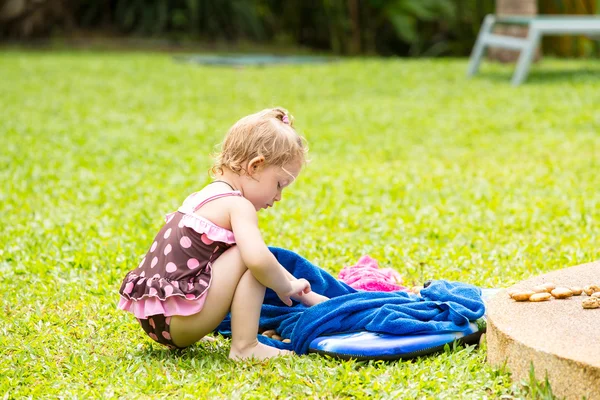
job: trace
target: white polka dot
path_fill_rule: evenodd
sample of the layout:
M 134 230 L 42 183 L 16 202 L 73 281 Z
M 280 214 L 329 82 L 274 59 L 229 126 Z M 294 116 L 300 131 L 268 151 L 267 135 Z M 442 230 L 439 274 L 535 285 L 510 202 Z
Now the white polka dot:
M 157 290 L 154 288 L 150 288 L 149 293 L 150 296 L 156 296 L 157 294 Z
M 172 295 L 173 291 L 173 287 L 169 285 L 167 285 L 166 287 L 165 285 L 164 291 L 166 296 L 168 296 Z
M 172 248 L 171 244 L 167 244 L 164 250 L 164 254 L 165 256 L 169 254 L 171 252 Z
M 184 224 L 183 217 L 178 224 L 179 229 L 180 228 L 183 228 L 184 226 Z
M 173 215 L 169 216 L 166 222 L 167 224 L 174 218 L 175 214 L 171 214 Z
M 145 271 L 142 271 L 140 275 L 138 276 L 142 277 L 145 277 Z
M 157 241 L 154 241 L 151 247 L 150 252 L 154 252 L 155 248 L 156 250 L 157 245 Z
M 160 279 L 160 275 L 158 273 L 156 274 L 152 277 L 152 280 L 156 280 Z
M 172 281 L 171 283 L 173 287 L 180 289 L 179 288 L 179 282 L 177 281 Z
M 187 248 L 186 249 L 191 247 L 192 243 L 190 238 L 186 236 L 183 236 L 180 240 L 180 244 L 183 248 Z
M 141 261 L 139 265 L 138 264 L 138 268 L 141 268 L 142 267 L 144 263 L 146 258 L 144 257 Z
M 137 285 L 142 285 L 146 279 L 147 278 L 144 278 L 140 279 L 137 283 Z
M 176 263 L 170 262 L 166 264 L 166 271 L 170 273 L 175 272 L 177 269 Z
M 172 230 L 170 227 L 164 234 L 164 239 L 167 239 L 170 235 Z
M 154 257 L 151 262 L 151 268 L 154 268 L 158 262 L 158 258 L 156 257 Z
M 187 265 L 189 269 L 194 269 L 199 267 L 199 262 L 198 260 L 194 258 L 190 258 L 187 262 Z

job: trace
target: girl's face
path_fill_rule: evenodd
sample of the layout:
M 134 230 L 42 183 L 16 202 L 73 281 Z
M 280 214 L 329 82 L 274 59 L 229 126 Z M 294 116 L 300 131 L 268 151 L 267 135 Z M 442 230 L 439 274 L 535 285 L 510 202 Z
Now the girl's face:
M 291 184 L 297 177 L 301 170 L 302 164 L 299 162 L 292 162 L 282 166 L 270 166 L 259 168 L 256 172 L 252 172 L 248 178 L 244 183 L 243 192 L 244 197 L 251 201 L 257 211 L 274 206 L 275 202 L 280 201 L 282 197 L 282 190 Z M 252 171 L 253 165 L 251 164 L 249 169 Z

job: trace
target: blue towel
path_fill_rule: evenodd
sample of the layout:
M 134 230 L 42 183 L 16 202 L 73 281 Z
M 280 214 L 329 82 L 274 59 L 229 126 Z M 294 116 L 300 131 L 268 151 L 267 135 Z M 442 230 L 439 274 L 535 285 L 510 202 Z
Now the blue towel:
M 306 278 L 311 284 L 312 290 L 331 299 L 315 306 L 308 307 L 296 302 L 290 307 L 283 304 L 272 290 L 268 288 L 262 308 L 259 326 L 266 329 L 275 329 L 282 337 L 291 339 L 291 343 L 285 343 L 259 335 L 259 341 L 274 347 L 293 350 L 298 354 L 306 354 L 312 340 L 325 334 L 338 333 L 363 330 L 397 335 L 465 331 L 470 322 L 484 315 L 485 309 L 480 288 L 467 284 L 435 279 L 419 296 L 403 292 L 370 292 L 358 291 L 338 280 L 326 271 L 314 265 L 294 252 L 279 248 L 269 247 L 281 265 L 297 278 Z M 230 334 L 230 318 L 228 316 L 215 330 L 223 334 Z

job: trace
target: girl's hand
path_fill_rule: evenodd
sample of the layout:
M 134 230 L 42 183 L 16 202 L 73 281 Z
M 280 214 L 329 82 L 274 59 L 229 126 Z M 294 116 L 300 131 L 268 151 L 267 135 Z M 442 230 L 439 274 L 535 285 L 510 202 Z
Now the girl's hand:
M 277 293 L 280 300 L 285 304 L 292 307 L 292 296 L 299 299 L 301 301 L 303 295 L 311 292 L 311 287 L 309 282 L 305 279 L 297 279 L 290 282 L 292 289 L 287 293 Z
M 302 295 L 300 298 L 291 297 L 295 300 L 299 301 L 303 304 L 308 307 L 316 305 L 328 300 L 329 300 L 329 298 L 323 295 L 317 293 L 313 291 L 310 292 L 310 293 Z

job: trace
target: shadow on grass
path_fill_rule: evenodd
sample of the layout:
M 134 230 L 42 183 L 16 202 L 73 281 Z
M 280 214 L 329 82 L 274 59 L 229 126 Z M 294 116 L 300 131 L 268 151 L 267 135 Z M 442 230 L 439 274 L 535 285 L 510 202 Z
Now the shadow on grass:
M 529 84 L 549 84 L 570 82 L 573 83 L 600 83 L 600 66 L 596 68 L 588 68 L 573 70 L 545 70 L 531 71 L 526 80 L 519 86 L 526 86 Z M 495 82 L 504 82 L 510 85 L 514 70 L 512 68 L 509 72 L 491 71 L 478 74 L 475 79 L 486 79 Z
M 230 346 L 229 341 L 217 336 L 213 342 L 204 341 L 200 341 L 180 350 L 176 348 L 172 349 L 148 339 L 143 345 L 138 347 L 135 351 L 135 356 L 143 359 L 166 360 L 173 360 L 184 361 L 194 359 L 216 362 L 216 361 L 227 362 L 229 361 L 228 355 Z

